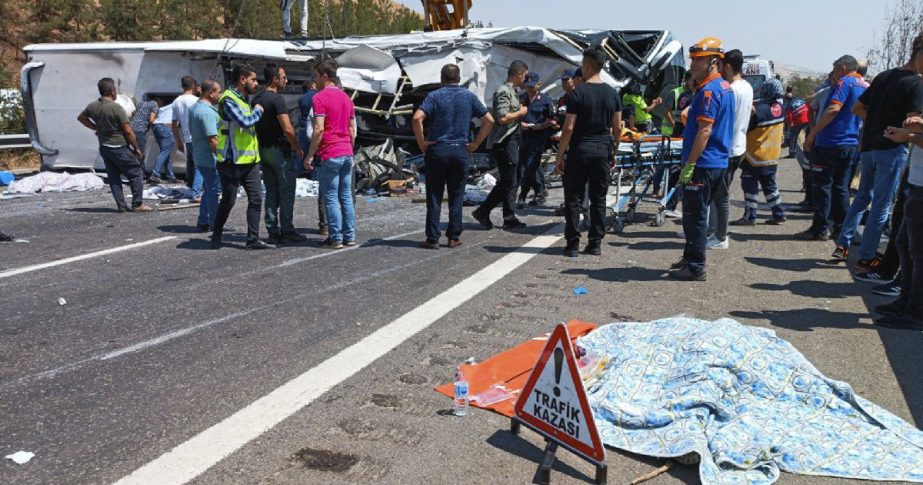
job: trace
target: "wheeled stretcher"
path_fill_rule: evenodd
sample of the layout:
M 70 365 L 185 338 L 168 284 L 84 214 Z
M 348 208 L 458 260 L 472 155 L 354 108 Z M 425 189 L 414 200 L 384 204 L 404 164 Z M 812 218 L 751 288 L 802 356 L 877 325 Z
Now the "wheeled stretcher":
M 670 170 L 679 170 L 681 164 L 682 140 L 657 135 L 644 137 L 628 143 L 622 143 L 616 156 L 616 164 L 612 171 L 611 181 L 616 187 L 614 203 L 608 208 L 608 226 L 611 232 L 618 234 L 622 232 L 626 224 L 635 222 L 639 205 L 644 202 L 656 204 L 656 212 L 650 225 L 659 227 L 664 224 L 666 205 L 678 188 L 669 186 Z M 655 197 L 652 190 L 656 179 L 660 179 L 660 187 L 664 188 L 662 197 Z

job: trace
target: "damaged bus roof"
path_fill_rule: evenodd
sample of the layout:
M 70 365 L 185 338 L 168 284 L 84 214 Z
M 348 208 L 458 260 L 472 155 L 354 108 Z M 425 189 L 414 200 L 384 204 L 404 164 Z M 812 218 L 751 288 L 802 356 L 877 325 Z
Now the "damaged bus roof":
M 537 27 L 484 28 L 403 34 L 286 41 L 243 39 L 212 39 L 192 41 L 66 44 L 41 44 L 25 47 L 30 62 L 23 68 L 21 81 L 28 133 L 46 168 L 103 168 L 93 134 L 78 123 L 75 118 L 89 102 L 98 97 L 95 84 L 100 77 L 115 78 L 121 93 L 138 101 L 154 98 L 171 99 L 179 94 L 179 79 L 186 74 L 199 79 L 212 78 L 224 82 L 236 62 L 247 62 L 259 71 L 269 61 L 286 67 L 291 84 L 284 93 L 294 117 L 301 83 L 309 74 L 315 62 L 329 57 L 338 60 L 340 80 L 356 105 L 361 143 L 376 143 L 391 137 L 398 143 L 412 140 L 409 116 L 429 91 L 438 87 L 441 66 L 449 62 L 460 65 L 463 85 L 488 104 L 493 92 L 505 81 L 507 68 L 513 60 L 521 60 L 541 76 L 546 93 L 560 94 L 559 78 L 562 70 L 579 65 L 583 49 L 591 45 L 601 45 L 609 58 L 603 80 L 618 87 L 634 79 L 645 86 L 654 97 L 678 85 L 685 67 L 682 46 L 668 31 L 560 30 Z M 182 162 L 182 153 L 173 158 Z

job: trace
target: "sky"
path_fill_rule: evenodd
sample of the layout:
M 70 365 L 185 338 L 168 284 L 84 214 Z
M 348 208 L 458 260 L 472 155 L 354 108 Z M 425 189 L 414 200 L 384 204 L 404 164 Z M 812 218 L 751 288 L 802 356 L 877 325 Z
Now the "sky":
M 707 2 L 675 0 L 570 0 L 565 2 L 545 0 L 473 0 L 473 6 L 468 17 L 473 21 L 492 22 L 495 27 L 536 26 L 566 29 L 575 28 L 630 30 L 671 30 L 686 48 L 702 37 L 714 36 L 723 40 L 727 50 L 738 48 L 747 55 L 757 54 L 780 65 L 795 66 L 816 72 L 827 72 L 836 58 L 848 53 L 859 58 L 874 44 L 875 32 L 880 30 L 888 0 L 780 0 L 759 3 L 751 0 L 711 0 Z M 422 13 L 420 0 L 397 0 L 410 7 Z

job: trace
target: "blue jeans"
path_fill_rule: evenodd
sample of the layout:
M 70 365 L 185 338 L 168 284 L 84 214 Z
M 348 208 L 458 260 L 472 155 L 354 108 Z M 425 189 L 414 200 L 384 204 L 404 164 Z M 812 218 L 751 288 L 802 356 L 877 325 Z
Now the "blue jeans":
M 439 143 L 429 148 L 425 156 L 426 192 L 426 238 L 429 242 L 438 243 L 440 236 L 440 221 L 443 195 L 448 191 L 449 213 L 449 219 L 446 235 L 450 240 L 458 240 L 462 232 L 463 207 L 468 163 L 469 157 L 466 145 L 462 143 Z
M 901 173 L 907 163 L 909 151 L 905 145 L 889 150 L 874 150 L 861 153 L 860 169 L 861 173 L 859 189 L 847 213 L 842 230 L 837 240 L 837 246 L 848 247 L 856 233 L 863 213 L 871 205 L 860 247 L 860 258 L 865 259 L 872 259 L 877 251 L 883 228 L 889 216 L 889 210 L 895 197 Z
M 330 240 L 340 242 L 355 240 L 355 213 L 352 194 L 353 156 L 345 156 L 331 158 L 323 161 L 317 169 L 320 186 L 321 196 L 324 200 L 327 215 L 329 236 Z
M 135 132 L 136 137 L 140 150 L 141 148 L 142 155 L 139 161 L 140 161 L 143 171 L 147 172 L 146 171 L 146 167 L 145 160 L 146 154 L 147 132 Z
M 197 172 L 203 180 L 203 187 L 204 191 L 200 206 L 197 225 L 205 225 L 214 226 L 215 218 L 217 212 L 221 187 L 220 179 L 216 167 L 197 167 Z
M 699 274 L 705 270 L 707 233 L 709 228 L 708 218 L 709 208 L 726 185 L 726 168 L 703 168 L 695 167 L 690 182 L 683 187 L 683 215 L 682 224 L 686 240 L 683 255 L 687 266 L 692 273 Z
M 190 178 L 192 181 L 190 187 L 193 191 L 194 198 L 198 198 L 202 197 L 203 191 L 203 177 L 199 170 L 198 166 L 194 163 L 192 142 L 188 143 L 185 143 L 185 154 L 187 159 L 186 172 L 187 185 Z
M 173 150 L 175 146 L 174 138 L 171 129 L 168 125 L 160 124 L 153 124 L 153 131 L 155 138 L 160 149 L 152 176 L 160 178 L 164 169 L 166 169 L 167 179 L 175 179 L 173 171 L 171 156 Z
M 853 162 L 857 147 L 853 145 L 836 147 L 814 147 L 811 169 L 812 173 L 811 183 L 812 187 L 811 193 L 814 212 L 813 223 L 809 230 L 816 235 L 820 235 L 827 231 L 836 232 L 842 227 L 849 204 L 849 183 L 851 179 Z

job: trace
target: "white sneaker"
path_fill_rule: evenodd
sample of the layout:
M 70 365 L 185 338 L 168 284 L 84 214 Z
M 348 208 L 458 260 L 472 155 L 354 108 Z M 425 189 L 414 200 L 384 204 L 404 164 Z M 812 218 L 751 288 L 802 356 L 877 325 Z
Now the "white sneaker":
M 723 241 L 719 241 L 714 237 L 710 237 L 707 241 L 706 245 L 707 249 L 729 249 L 729 238 L 725 238 Z
M 682 214 L 680 211 L 676 210 L 664 210 L 663 212 L 665 216 L 665 217 L 669 218 L 676 219 L 682 218 Z

